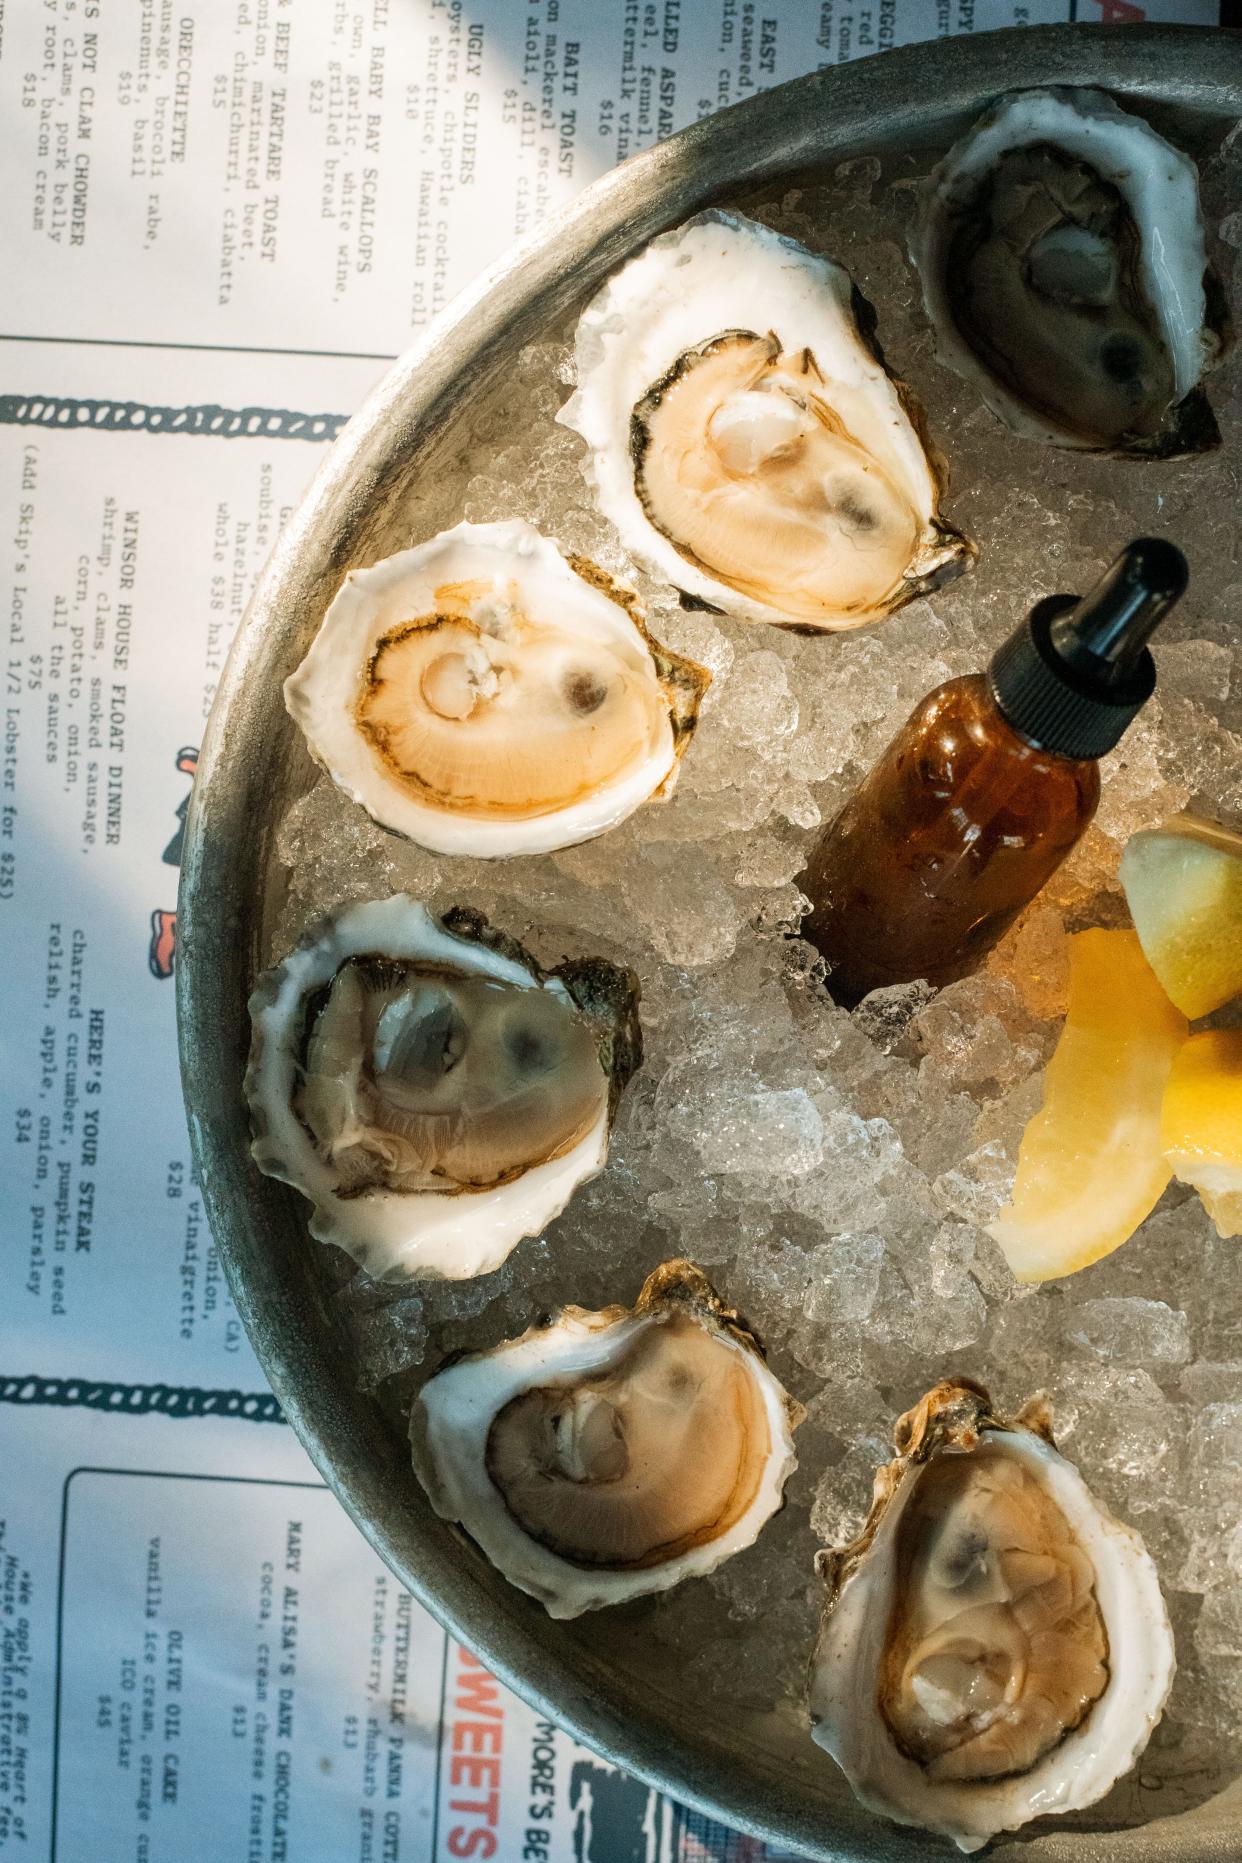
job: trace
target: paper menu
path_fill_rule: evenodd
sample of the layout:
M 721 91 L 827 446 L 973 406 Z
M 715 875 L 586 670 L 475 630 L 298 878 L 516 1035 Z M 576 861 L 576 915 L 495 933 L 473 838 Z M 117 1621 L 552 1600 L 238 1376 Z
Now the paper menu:
M 798 72 L 918 38 L 1066 17 L 1068 0 L 532 0 L 520 10 L 493 0 L 151 0 L 107 10 L 96 0 L 44 0 L 3 18 L 0 91 L 7 148 L 0 354 L 0 545 L 5 681 L 0 789 L 0 932 L 6 981 L 0 1060 L 0 1851 L 64 1859 L 407 1858 L 475 1855 L 653 1863 L 757 1854 L 606 1768 L 497 1691 L 383 1573 L 281 1422 L 232 1307 L 192 1178 L 179 1095 L 171 985 L 179 834 L 203 723 L 231 636 L 271 540 L 332 438 L 384 367 L 458 287 L 617 158 L 703 113 Z M 1208 0 L 1076 0 L 1082 17 L 1215 19 Z M 498 1784 L 485 1734 L 454 1735 L 498 1702 L 506 1736 Z M 300 1526 L 303 1570 L 289 1569 L 292 1525 Z
M 773 1855 L 615 1772 L 498 1684 L 408 1596 L 366 1546 L 282 1423 L 40 1406 L 0 1412 L 6 1494 L 0 1525 L 0 1851 L 62 1863 L 317 1863 L 433 1863 L 463 1857 L 523 1863 L 742 1863 Z
M 60 393 L 10 397 L 0 408 L 0 503 L 10 576 L 2 854 L 10 1005 L 5 1018 L 5 1168 L 13 1187 L 0 1266 L 0 1319 L 7 1363 L 19 1339 L 24 1363 L 45 1372 L 184 1382 L 262 1381 L 230 1303 L 193 1182 L 180 1100 L 171 982 L 179 843 L 201 732 L 235 625 L 282 519 L 377 369 L 374 363 L 124 350 L 27 346 L 21 356 L 38 381 L 55 380 Z
M 11 127 L 11 180 L 0 200 L 0 238 L 9 261 L 7 330 L 82 339 L 240 345 L 286 350 L 393 354 L 501 250 L 615 162 L 700 116 L 802 72 L 921 39 L 1072 18 L 1216 20 L 1215 0 L 823 0 L 532 0 L 518 7 L 487 0 L 335 0 L 318 8 L 285 0 L 146 0 L 128 9 L 107 9 L 97 0 L 57 0 L 13 10 L 6 22 L 0 80 Z

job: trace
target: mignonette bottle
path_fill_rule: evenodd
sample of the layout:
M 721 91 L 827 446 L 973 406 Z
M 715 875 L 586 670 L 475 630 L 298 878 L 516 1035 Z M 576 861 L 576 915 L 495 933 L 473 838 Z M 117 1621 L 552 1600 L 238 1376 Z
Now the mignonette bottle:
M 816 844 L 800 883 L 814 907 L 802 930 L 829 963 L 828 989 L 851 1007 L 873 988 L 924 978 L 938 986 L 967 974 L 993 947 L 1086 831 L 1099 801 L 1098 759 L 1114 747 L 1155 688 L 1155 666 L 1146 642 L 1186 588 L 1187 568 L 1180 551 L 1160 538 L 1133 541 L 1086 597 L 1056 596 L 1040 602 L 981 673 L 948 681 L 925 698 Z

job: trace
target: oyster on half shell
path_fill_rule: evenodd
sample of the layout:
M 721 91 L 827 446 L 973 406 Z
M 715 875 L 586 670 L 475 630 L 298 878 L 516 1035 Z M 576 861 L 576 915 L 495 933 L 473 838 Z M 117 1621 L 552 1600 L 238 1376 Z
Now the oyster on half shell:
M 293 1184 L 312 1202 L 311 1234 L 344 1249 L 373 1277 L 466 1279 L 495 1270 L 521 1238 L 536 1234 L 564 1208 L 577 1185 L 603 1168 L 617 1100 L 641 1059 L 637 978 L 602 960 L 580 960 L 545 973 L 517 942 L 493 930 L 480 914 L 456 908 L 439 920 L 408 894 L 342 909 L 259 982 L 250 1000 L 252 1047 L 245 1085 L 255 1134 L 252 1153 L 263 1172 Z
M 1004 96 L 951 150 L 925 183 L 920 221 L 912 249 L 942 361 L 978 387 L 989 407 L 1016 432 L 1052 445 L 1164 457 L 1215 447 L 1220 435 L 1199 382 L 1220 351 L 1224 333 L 1223 293 L 1208 269 L 1195 164 L 1138 117 L 1093 89 L 1049 88 Z
M 837 1760 L 863 1804 L 897 1821 L 942 1833 L 968 1852 L 1036 1817 L 1094 1804 L 1136 1762 L 1163 1710 L 1175 1669 L 1172 1637 L 1155 1567 L 1137 1534 L 1114 1519 L 1054 1446 L 1046 1400 L 1035 1398 L 1012 1420 L 996 1415 L 983 1388 L 962 1379 L 935 1386 L 895 1427 L 896 1459 L 878 1470 L 871 1512 L 857 1540 L 817 1558 L 830 1595 L 808 1688 L 813 1737 Z
M 670 1587 L 685 1578 L 705 1574 L 753 1541 L 782 1503 L 784 1483 L 796 1464 L 791 1436 L 803 1412 L 766 1366 L 761 1347 L 736 1314 L 724 1307 L 697 1266 L 677 1259 L 652 1272 L 631 1311 L 616 1305 L 595 1313 L 568 1306 L 550 1323 L 445 1366 L 425 1384 L 412 1410 L 411 1439 L 415 1470 L 439 1516 L 460 1523 L 504 1576 L 560 1619 Z
M 577 391 L 557 416 L 589 446 L 585 467 L 603 511 L 635 556 L 693 600 L 732 615 L 810 630 L 841 630 L 874 621 L 963 568 L 970 546 L 940 519 L 941 470 L 930 458 L 906 392 L 887 372 L 872 338 L 870 314 L 845 269 L 746 217 L 712 210 L 657 238 L 605 285 L 582 314 L 576 334 Z
M 671 790 L 711 675 L 660 646 L 647 634 L 635 596 L 584 558 L 568 558 L 524 520 L 476 525 L 464 522 L 415 548 L 346 575 L 303 662 L 285 684 L 286 706 L 333 780 L 380 823 L 434 852 L 487 858 L 548 852 L 592 838 L 615 826 L 648 799 Z

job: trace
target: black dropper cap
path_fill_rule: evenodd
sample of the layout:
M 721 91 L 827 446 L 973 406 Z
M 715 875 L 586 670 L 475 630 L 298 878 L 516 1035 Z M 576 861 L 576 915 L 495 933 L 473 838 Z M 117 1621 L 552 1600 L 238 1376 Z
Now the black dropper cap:
M 1076 759 L 1098 759 L 1114 747 L 1155 688 L 1156 668 L 1146 643 L 1185 590 L 1189 574 L 1183 554 L 1172 544 L 1159 538 L 1140 538 L 1129 544 L 1087 596 L 1054 596 L 1041 601 L 992 658 L 988 674 L 993 699 L 1008 723 L 1041 750 Z

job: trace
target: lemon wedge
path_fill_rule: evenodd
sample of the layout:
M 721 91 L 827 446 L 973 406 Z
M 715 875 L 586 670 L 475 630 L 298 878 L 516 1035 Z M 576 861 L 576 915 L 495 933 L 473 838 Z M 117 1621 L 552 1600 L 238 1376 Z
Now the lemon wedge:
M 1131 836 L 1120 863 L 1120 877 L 1144 953 L 1171 1000 L 1191 1019 L 1210 1013 L 1242 991 L 1242 836 L 1204 819 L 1187 814 L 1171 818 L 1158 829 L 1140 831 Z
M 1012 1200 L 989 1228 L 1019 1282 L 1038 1282 L 1075 1273 L 1123 1244 L 1151 1211 L 1173 1174 L 1161 1143 L 1161 1107 L 1170 1068 L 1187 1035 L 1187 1018 L 1167 999 L 1133 931 L 1093 929 L 1070 939 L 1070 998 L 1064 1029 L 1045 1075 L 1043 1107 L 1028 1124 L 1022 1140 Z
M 1161 1125 L 1162 1144 L 1174 1175 L 1195 1187 L 1220 1237 L 1242 1235 L 1242 1029 L 1199 1032 L 1188 1040 L 1176 1056 L 1165 1091 Z

